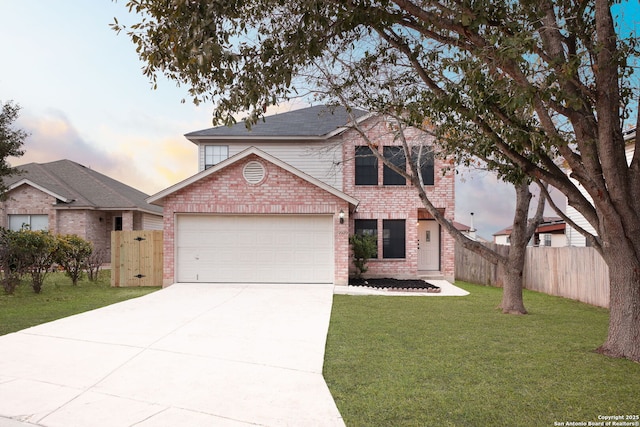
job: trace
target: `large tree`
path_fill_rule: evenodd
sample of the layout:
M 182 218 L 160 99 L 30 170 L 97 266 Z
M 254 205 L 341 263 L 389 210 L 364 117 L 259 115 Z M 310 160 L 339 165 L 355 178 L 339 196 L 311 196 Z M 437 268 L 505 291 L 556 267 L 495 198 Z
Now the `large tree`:
M 300 76 L 308 74 L 320 58 L 337 58 L 329 65 L 340 71 L 338 57 L 349 54 L 361 67 L 353 76 L 371 76 L 384 91 L 401 84 L 404 92 L 401 108 L 410 123 L 422 124 L 428 117 L 452 146 L 502 164 L 505 160 L 514 165 L 513 173 L 504 170 L 504 177 L 521 182 L 523 172 L 530 180 L 541 180 L 558 189 L 598 232 L 592 240 L 609 266 L 611 288 L 609 332 L 605 343 L 598 349 L 605 354 L 640 361 L 640 154 L 637 149 L 629 165 L 626 160 L 623 128 L 634 93 L 630 78 L 638 55 L 635 38 L 624 39 L 616 31 L 610 0 L 538 0 L 515 2 L 507 0 L 338 0 L 295 1 L 269 0 L 189 1 L 131 0 L 126 3 L 142 19 L 127 29 L 152 80 L 160 72 L 187 85 L 195 101 L 214 100 L 214 120 L 229 124 L 237 111 L 251 111 L 250 122 L 259 118 L 265 106 L 295 95 Z M 375 72 L 380 64 L 391 64 L 399 70 L 392 81 Z M 343 87 L 358 93 L 361 79 L 345 79 Z
M 377 148 L 377 142 L 371 139 L 367 131 L 352 113 L 349 126 L 357 130 L 379 161 L 407 179 L 417 191 L 423 205 L 431 215 L 461 246 L 480 255 L 498 267 L 498 283 L 503 289 L 502 300 L 499 306 L 504 314 L 527 314 L 523 299 L 525 254 L 527 247 L 543 217 L 546 197 L 539 197 L 534 217 L 529 218 L 532 196 L 530 189 L 531 179 L 508 159 L 495 153 L 488 155 L 480 150 L 473 152 L 463 147 L 474 147 L 477 132 L 461 133 L 457 127 L 448 130 L 445 122 L 436 126 L 421 113 L 429 106 L 422 100 L 412 102 L 417 85 L 413 76 L 406 76 L 406 68 L 384 55 L 377 56 L 377 63 L 372 63 L 372 57 L 365 55 L 364 59 L 355 59 L 351 48 L 347 47 L 329 52 L 325 58 L 316 62 L 304 77 L 314 98 L 333 103 L 337 102 L 350 110 L 359 107 L 383 116 L 385 120 L 394 123 L 388 130 L 403 149 L 395 155 L 401 157 L 397 161 L 381 154 Z M 515 207 L 510 246 L 507 255 L 481 244 L 458 230 L 452 220 L 448 219 L 431 201 L 421 179 L 421 160 L 427 158 L 414 152 L 432 152 L 430 141 L 404 135 L 408 127 L 421 129 L 425 134 L 436 137 L 439 142 L 437 154 L 450 164 L 462 164 L 491 169 L 504 179 L 513 183 L 515 191 Z M 548 194 L 545 185 L 538 180 L 537 184 L 541 189 L 541 193 Z M 397 167 L 405 164 L 405 159 L 412 159 L 409 168 Z
M 5 103 L 0 101 L 0 197 L 4 195 L 6 188 L 2 181 L 2 177 L 13 175 L 19 172 L 7 162 L 7 157 L 18 157 L 24 155 L 24 150 L 22 150 L 22 146 L 28 134 L 23 130 L 15 127 L 15 122 L 19 115 L 20 106 L 9 101 Z
M 377 139 L 378 129 L 371 138 L 368 127 L 359 122 L 353 114 L 349 126 L 357 131 L 378 161 L 405 178 L 416 190 L 423 205 L 435 220 L 462 246 L 482 256 L 489 261 L 498 266 L 498 283 L 503 289 L 502 300 L 499 307 L 505 314 L 527 314 L 523 297 L 524 282 L 523 278 L 526 249 L 543 217 L 546 200 L 544 196 L 539 197 L 534 217 L 529 218 L 529 214 L 532 197 L 529 180 L 521 174 L 517 180 L 513 165 L 491 160 L 493 170 L 499 171 L 503 169 L 509 170 L 514 180 L 515 196 L 515 207 L 510 246 L 507 255 L 480 243 L 459 231 L 453 222 L 446 217 L 430 200 L 427 189 L 421 179 L 422 162 L 432 154 L 444 157 L 453 162 L 451 150 L 443 152 L 441 146 L 435 151 L 429 140 L 425 141 L 421 138 L 412 138 L 404 132 L 409 126 L 422 128 L 424 133 L 433 136 L 433 126 L 428 124 L 423 126 L 407 124 L 406 111 L 395 112 L 394 104 L 387 98 L 381 105 L 379 97 L 381 92 L 377 92 L 376 101 L 371 103 L 368 89 L 358 93 L 358 98 L 366 97 L 368 101 L 357 105 L 366 105 L 373 109 L 378 105 L 376 112 L 393 124 L 388 131 L 402 148 L 392 157 L 385 156 L 379 151 Z M 322 89 L 328 82 L 313 78 L 315 96 L 328 97 L 332 92 L 343 106 L 352 107 L 352 102 L 346 98 L 342 88 L 334 87 L 328 91 Z M 472 160 L 467 153 L 457 160 L 468 163 Z M 405 159 L 411 159 L 408 168 L 397 166 L 406 164 Z M 547 193 L 544 185 L 538 182 L 541 192 Z M 490 163 L 488 159 L 482 157 L 483 164 Z M 477 165 L 478 158 L 474 157 Z

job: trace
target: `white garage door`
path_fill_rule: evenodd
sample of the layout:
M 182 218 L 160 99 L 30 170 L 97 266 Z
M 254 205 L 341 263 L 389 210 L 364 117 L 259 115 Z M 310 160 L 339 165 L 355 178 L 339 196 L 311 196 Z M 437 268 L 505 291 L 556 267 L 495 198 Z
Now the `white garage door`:
M 207 215 L 178 215 L 176 230 L 176 269 L 178 282 L 295 283 L 332 283 L 334 276 L 333 220 L 331 215 L 265 215 L 259 216 Z

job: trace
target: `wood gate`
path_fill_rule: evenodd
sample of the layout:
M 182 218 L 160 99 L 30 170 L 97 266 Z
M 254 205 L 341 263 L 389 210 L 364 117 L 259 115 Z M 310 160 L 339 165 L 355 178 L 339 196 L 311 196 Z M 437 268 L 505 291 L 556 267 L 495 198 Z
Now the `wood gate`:
M 111 236 L 111 286 L 118 287 L 141 286 L 162 286 L 163 266 L 163 232 L 158 230 L 139 230 L 135 231 L 112 231 Z

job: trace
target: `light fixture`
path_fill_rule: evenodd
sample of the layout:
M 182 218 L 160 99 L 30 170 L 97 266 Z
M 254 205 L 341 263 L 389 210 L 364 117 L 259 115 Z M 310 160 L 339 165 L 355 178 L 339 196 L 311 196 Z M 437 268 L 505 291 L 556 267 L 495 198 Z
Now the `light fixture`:
M 343 210 L 341 209 L 339 213 L 339 218 L 340 224 L 344 224 L 344 220 L 345 214 Z

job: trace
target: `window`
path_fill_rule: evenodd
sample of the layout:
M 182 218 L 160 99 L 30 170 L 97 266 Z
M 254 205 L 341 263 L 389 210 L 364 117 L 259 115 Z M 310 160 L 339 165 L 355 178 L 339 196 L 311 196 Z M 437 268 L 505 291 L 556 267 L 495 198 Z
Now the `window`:
M 377 220 L 369 220 L 357 219 L 354 221 L 355 225 L 355 234 L 366 235 L 371 235 L 377 238 Z M 372 258 L 377 258 L 377 252 Z
M 418 154 L 422 151 L 418 164 L 419 168 L 422 178 L 423 185 L 434 185 L 434 172 L 435 158 L 433 150 L 433 147 L 427 146 L 421 147 L 415 147 L 412 151 L 412 161 L 415 162 L 418 160 Z
M 406 161 L 403 148 L 401 147 L 384 147 L 383 152 L 385 159 L 402 170 L 406 170 Z M 406 179 L 401 175 L 393 170 L 385 164 L 383 172 L 383 185 L 406 185 Z
M 47 231 L 49 228 L 48 215 L 8 215 L 9 219 L 9 229 L 13 231 L 19 231 L 24 228 L 29 229 L 35 231 Z
M 118 217 L 114 217 L 114 230 L 117 231 L 122 231 L 123 229 L 123 218 L 120 216 L 116 216 Z
M 405 220 L 383 220 L 383 258 L 405 258 Z
M 355 148 L 355 185 L 377 185 L 378 181 L 378 163 L 377 159 L 368 146 L 359 146 Z
M 552 238 L 551 234 L 544 234 L 544 246 L 549 247 L 553 246 L 552 245 Z
M 228 158 L 228 146 L 214 145 L 205 145 L 205 170 L 220 162 Z

